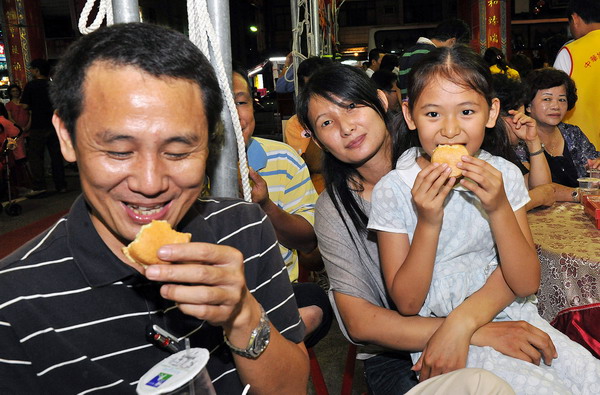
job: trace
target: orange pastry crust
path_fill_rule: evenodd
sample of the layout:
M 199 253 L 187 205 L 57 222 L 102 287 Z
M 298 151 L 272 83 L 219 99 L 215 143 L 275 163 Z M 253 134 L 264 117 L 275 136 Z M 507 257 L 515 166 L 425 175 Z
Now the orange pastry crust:
M 448 164 L 452 171 L 451 172 L 450 177 L 457 177 L 457 178 L 462 176 L 462 170 L 457 167 L 456 164 L 461 161 L 461 157 L 464 155 L 469 155 L 468 151 L 464 145 L 456 144 L 454 145 L 438 145 L 432 154 L 431 159 L 432 163 Z
M 167 221 L 158 221 L 154 220 L 149 224 L 143 225 L 135 238 L 127 247 L 123 247 L 122 251 L 131 262 L 139 264 L 145 267 L 149 265 L 158 264 L 167 264 L 172 263 L 158 259 L 157 254 L 160 247 L 167 244 L 189 243 L 191 239 L 191 234 L 178 232 L 172 229 L 170 225 Z

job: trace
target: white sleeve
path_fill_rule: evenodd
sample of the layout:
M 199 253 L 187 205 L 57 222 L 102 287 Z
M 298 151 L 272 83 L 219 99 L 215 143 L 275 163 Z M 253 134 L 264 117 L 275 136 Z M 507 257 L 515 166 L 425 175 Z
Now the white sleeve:
M 502 173 L 505 190 L 505 192 L 513 210 L 516 211 L 526 205 L 531 200 L 528 191 L 524 178 L 519 168 L 515 165 L 507 161 L 505 161 L 499 165 L 500 169 Z
M 571 75 L 572 69 L 572 62 L 571 57 L 569 51 L 565 46 L 559 52 L 554 63 L 553 67 L 557 69 L 561 70 L 565 72 L 569 75 Z
M 407 202 L 401 191 L 401 182 L 393 171 L 385 176 L 377 183 L 372 192 L 371 199 L 371 209 L 367 228 L 371 230 L 377 230 L 395 233 L 407 233 L 406 221 L 405 221 L 402 208 L 411 205 L 410 201 Z

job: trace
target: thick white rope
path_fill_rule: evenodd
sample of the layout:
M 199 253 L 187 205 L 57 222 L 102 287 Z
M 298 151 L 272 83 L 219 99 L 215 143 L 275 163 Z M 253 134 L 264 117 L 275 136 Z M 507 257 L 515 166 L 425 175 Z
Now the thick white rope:
M 294 66 L 293 71 L 294 73 L 291 79 L 287 79 L 287 70 L 283 77 L 288 82 L 294 82 L 294 91 L 299 92 L 297 77 L 296 79 L 298 65 L 307 58 L 307 57 L 300 52 L 301 43 L 301 37 L 304 31 L 304 26 L 307 25 L 307 34 L 309 34 L 310 27 L 309 18 L 309 12 L 307 2 L 306 0 L 299 0 L 297 4 L 296 20 L 292 22 L 295 24 L 292 27 L 292 48 L 293 64 Z M 304 8 L 304 18 L 300 21 L 300 11 L 303 6 Z
M 229 83 L 230 76 L 226 75 L 221 53 L 220 44 L 213 26 L 211 23 L 206 0 L 187 0 L 189 36 L 191 41 L 198 46 L 211 63 L 215 69 L 219 84 L 224 96 L 224 101 L 229 110 L 234 128 L 237 143 L 238 155 L 238 163 L 242 182 L 243 198 L 247 201 L 251 201 L 251 189 L 248 174 L 248 167 L 245 144 L 239 119 Z M 211 48 L 214 56 L 211 59 L 209 48 Z
M 83 34 L 88 34 L 98 29 L 101 25 L 106 15 L 107 25 L 112 25 L 114 20 L 113 15 L 112 0 L 100 0 L 97 13 L 95 18 L 91 25 L 87 26 L 89 16 L 95 4 L 96 0 L 87 0 L 82 10 L 78 23 L 79 31 Z

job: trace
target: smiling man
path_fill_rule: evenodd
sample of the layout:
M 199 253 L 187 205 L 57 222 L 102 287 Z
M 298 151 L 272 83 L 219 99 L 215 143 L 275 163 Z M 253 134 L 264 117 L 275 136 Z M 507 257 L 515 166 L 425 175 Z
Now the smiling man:
M 207 348 L 211 354 L 207 369 L 217 393 L 241 393 L 248 383 L 254 393 L 304 393 L 308 379 L 308 358 L 302 341 L 303 327 L 271 224 L 257 205 L 233 199 L 198 200 L 204 182 L 205 168 L 222 105 L 218 83 L 209 62 L 189 40 L 179 33 L 152 25 L 135 23 L 106 27 L 78 40 L 62 58 L 57 68 L 52 95 L 56 110 L 53 120 L 65 159 L 78 163 L 83 193 L 65 218 L 0 263 L 0 377 L 11 378 L 0 381 L 0 393 L 133 393 L 142 375 L 189 339 L 192 347 Z M 192 233 L 192 243 L 162 246 L 158 257 L 174 264 L 145 267 L 129 262 L 121 251 L 137 234 L 141 226 L 154 220 L 165 220 L 179 231 Z M 168 348 L 153 343 L 147 331 L 159 327 L 173 336 L 174 342 Z

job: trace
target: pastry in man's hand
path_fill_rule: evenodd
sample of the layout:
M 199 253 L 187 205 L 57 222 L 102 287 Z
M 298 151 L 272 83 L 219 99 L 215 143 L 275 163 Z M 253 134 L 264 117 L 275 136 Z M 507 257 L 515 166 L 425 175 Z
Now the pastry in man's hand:
M 136 237 L 127 247 L 123 247 L 122 251 L 125 255 L 132 263 L 136 263 L 142 265 L 145 269 L 148 265 L 159 264 L 167 264 L 171 263 L 158 258 L 157 254 L 159 249 L 164 245 L 171 244 L 187 243 L 191 241 L 191 234 L 178 232 L 172 229 L 170 225 L 167 221 L 160 221 L 154 220 L 150 223 L 142 226 Z
M 441 164 L 446 163 L 451 168 L 451 172 L 450 177 L 454 177 L 458 178 L 462 176 L 462 170 L 457 167 L 457 163 L 461 161 L 462 156 L 466 155 L 468 156 L 469 154 L 465 146 L 460 144 L 456 144 L 454 145 L 438 145 L 434 150 L 431 157 L 431 162 Z

